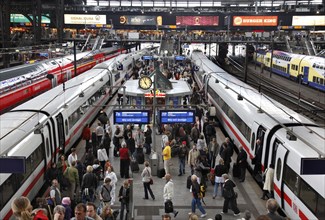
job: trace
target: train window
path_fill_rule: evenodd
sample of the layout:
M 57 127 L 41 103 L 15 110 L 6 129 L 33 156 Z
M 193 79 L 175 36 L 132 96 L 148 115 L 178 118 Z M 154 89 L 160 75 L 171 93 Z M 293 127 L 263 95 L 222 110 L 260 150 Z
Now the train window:
M 65 134 L 67 137 L 69 129 L 68 128 L 68 120 L 65 120 Z
M 315 62 L 312 67 L 315 68 L 316 66 Z
M 325 200 L 322 196 L 318 194 L 318 197 L 316 211 L 316 216 L 318 219 L 322 219 L 324 220 L 325 218 Z
M 301 179 L 301 181 L 299 193 L 299 197 L 303 202 L 306 206 L 308 206 L 311 211 L 315 213 L 316 209 L 317 194 L 305 181 Z
M 49 140 L 50 139 L 46 138 L 46 156 L 49 157 L 50 155 L 50 151 Z
M 297 195 L 298 193 L 299 176 L 286 164 L 285 165 L 283 176 L 283 180 L 290 189 L 291 191 Z
M 317 64 L 316 63 L 316 68 L 320 68 L 321 67 Z
M 316 82 L 316 78 L 317 77 L 313 76 L 313 82 Z
M 275 165 L 273 164 L 275 164 L 276 154 L 279 144 L 281 144 L 277 138 L 274 142 L 272 151 L 271 164 Z
M 277 162 L 276 171 L 276 177 L 277 181 L 280 181 L 282 168 L 282 162 L 281 158 L 278 158 Z
M 251 148 L 252 151 L 254 151 L 255 145 L 255 134 L 253 131 L 252 135 Z
M 323 85 L 324 81 L 324 80 L 325 79 L 321 78 L 320 77 L 319 84 Z

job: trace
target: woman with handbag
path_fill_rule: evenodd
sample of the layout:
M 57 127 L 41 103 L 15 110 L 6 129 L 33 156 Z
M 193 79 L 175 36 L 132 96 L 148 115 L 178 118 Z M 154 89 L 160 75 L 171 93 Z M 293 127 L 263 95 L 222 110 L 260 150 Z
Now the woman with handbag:
M 148 161 L 145 161 L 144 166 L 145 164 L 145 167 L 142 172 L 141 177 L 142 175 L 142 181 L 144 186 L 144 190 L 145 196 L 143 199 L 148 199 L 148 190 L 150 194 L 150 195 L 154 201 L 155 199 L 155 197 L 152 191 L 150 186 L 153 182 L 152 181 L 151 169 Z M 151 184 L 149 183 L 152 182 Z

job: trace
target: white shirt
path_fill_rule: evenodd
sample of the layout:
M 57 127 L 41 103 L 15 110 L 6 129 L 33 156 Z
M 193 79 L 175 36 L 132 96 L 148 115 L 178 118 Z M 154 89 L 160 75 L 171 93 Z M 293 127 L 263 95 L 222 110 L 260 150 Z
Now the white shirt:
M 71 154 L 70 154 L 68 157 L 68 163 L 70 167 L 72 166 L 72 162 L 75 161 L 77 161 L 78 158 L 76 153 L 75 155 Z
M 115 186 L 117 182 L 117 177 L 115 173 L 113 172 L 108 173 L 106 170 L 105 177 L 106 178 L 107 177 L 111 179 L 111 183 L 110 183 L 112 187 L 116 187 Z
M 172 200 L 174 196 L 174 193 L 173 184 L 172 180 L 170 180 L 165 184 L 163 192 L 163 196 L 165 203 L 168 200 Z

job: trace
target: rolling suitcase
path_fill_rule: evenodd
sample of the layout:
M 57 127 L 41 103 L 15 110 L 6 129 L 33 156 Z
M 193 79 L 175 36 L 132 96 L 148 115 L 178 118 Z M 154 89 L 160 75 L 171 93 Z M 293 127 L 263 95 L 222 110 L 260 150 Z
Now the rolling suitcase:
M 157 174 L 158 178 L 163 178 L 165 175 L 165 169 L 163 168 L 161 169 L 159 169 Z
M 140 169 L 139 168 L 138 162 L 135 160 L 131 160 L 130 167 L 131 165 L 131 171 L 134 172 L 139 172 Z
M 240 177 L 240 170 L 239 165 L 235 163 L 233 166 L 233 177 Z
M 190 189 L 192 184 L 191 180 L 191 176 L 192 175 L 188 176 L 187 181 L 187 185 L 186 185 L 188 189 Z
M 136 155 L 137 159 L 137 161 L 139 164 L 143 164 L 144 162 L 144 154 L 142 151 L 141 153 L 137 153 L 137 157 Z

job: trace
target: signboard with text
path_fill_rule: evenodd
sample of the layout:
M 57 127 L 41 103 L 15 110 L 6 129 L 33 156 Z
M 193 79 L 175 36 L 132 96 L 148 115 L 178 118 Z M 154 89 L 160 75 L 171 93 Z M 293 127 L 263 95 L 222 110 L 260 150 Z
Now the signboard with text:
M 149 111 L 147 110 L 114 110 L 113 119 L 114 117 L 114 124 L 123 124 L 127 123 L 142 124 L 149 124 Z
M 278 24 L 278 16 L 233 16 L 233 26 L 277 26 Z
M 85 25 L 90 24 L 94 25 L 99 24 L 106 24 L 106 15 L 100 15 L 82 14 L 64 14 L 64 23 L 67 24 L 83 24 Z
M 187 26 L 218 26 L 218 21 L 219 17 L 217 16 L 176 16 L 176 25 Z
M 293 16 L 292 22 L 292 26 L 325 26 L 325 17 L 324 15 L 320 15 L 318 16 Z
M 161 25 L 162 21 L 162 17 L 160 16 L 140 16 L 136 15 L 132 16 L 128 16 L 124 15 L 126 16 L 120 16 L 120 24 L 129 25 Z
M 8 157 L 4 156 L 0 156 L 0 173 L 26 173 L 26 158 L 22 156 L 12 156 Z
M 161 110 L 159 113 L 160 118 L 160 122 L 164 124 L 175 123 L 195 123 L 195 110 Z
M 30 23 L 31 21 L 26 17 L 22 14 L 10 14 L 10 22 L 13 23 Z M 44 24 L 49 24 L 51 22 L 49 17 L 43 16 L 41 16 L 41 23 Z M 33 21 L 33 15 L 30 14 L 29 16 Z

